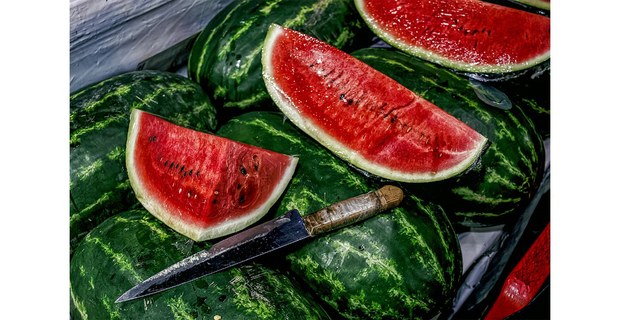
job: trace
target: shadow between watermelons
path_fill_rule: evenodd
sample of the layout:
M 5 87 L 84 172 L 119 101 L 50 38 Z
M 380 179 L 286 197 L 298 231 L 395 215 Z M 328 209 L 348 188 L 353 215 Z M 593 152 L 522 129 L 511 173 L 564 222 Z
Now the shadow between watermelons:
M 523 70 L 506 73 L 501 73 L 497 74 L 493 73 L 474 73 L 453 69 L 447 69 L 452 72 L 461 76 L 466 77 L 477 80 L 483 82 L 490 82 L 494 83 L 498 82 L 515 81 L 522 81 L 537 78 L 544 74 L 550 70 L 550 60 L 548 60 L 539 64 Z

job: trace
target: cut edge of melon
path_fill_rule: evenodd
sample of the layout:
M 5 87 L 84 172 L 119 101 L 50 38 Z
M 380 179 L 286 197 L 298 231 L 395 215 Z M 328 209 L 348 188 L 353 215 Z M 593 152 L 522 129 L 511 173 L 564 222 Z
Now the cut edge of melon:
M 439 181 L 455 176 L 472 166 L 486 148 L 489 142 L 487 138 L 480 134 L 482 139 L 476 143 L 469 156 L 457 165 L 445 170 L 434 173 L 413 173 L 400 171 L 379 165 L 366 159 L 356 151 L 344 145 L 322 130 L 315 125 L 312 120 L 303 118 L 293 103 L 278 85 L 274 81 L 270 59 L 274 43 L 278 37 L 283 31 L 283 27 L 276 24 L 272 24 L 269 29 L 264 43 L 262 59 L 263 71 L 263 78 L 267 89 L 274 101 L 287 118 L 303 131 L 316 140 L 339 157 L 359 168 L 377 176 L 400 182 L 413 183 L 421 183 Z
M 497 65 L 481 65 L 462 62 L 448 58 L 434 52 L 418 47 L 409 45 L 395 37 L 392 34 L 381 28 L 375 23 L 373 18 L 369 16 L 363 8 L 364 0 L 354 0 L 358 12 L 367 25 L 376 35 L 387 43 L 404 52 L 431 62 L 461 71 L 476 73 L 501 74 L 525 70 L 540 64 L 550 59 L 550 50 L 533 58 L 520 63 Z
M 142 114 L 147 112 L 133 108 L 131 114 L 126 149 L 126 164 L 128 177 L 135 194 L 140 203 L 155 217 L 177 232 L 195 241 L 203 241 L 213 239 L 234 233 L 244 229 L 261 219 L 277 201 L 283 193 L 291 180 L 298 162 L 297 157 L 287 155 L 290 159 L 289 165 L 285 170 L 280 180 L 267 199 L 262 205 L 240 217 L 226 220 L 223 222 L 208 228 L 197 227 L 178 218 L 171 212 L 159 204 L 145 192 L 141 182 L 134 169 L 134 162 L 133 158 L 135 141 L 138 131 L 139 124 Z

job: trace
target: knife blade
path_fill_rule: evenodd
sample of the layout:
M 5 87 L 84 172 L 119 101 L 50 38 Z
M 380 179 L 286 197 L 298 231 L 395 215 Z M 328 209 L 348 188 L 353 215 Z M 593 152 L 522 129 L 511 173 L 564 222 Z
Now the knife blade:
M 399 205 L 403 198 L 403 193 L 401 189 L 392 185 L 387 185 L 377 190 L 335 203 L 303 218 L 297 210 L 291 210 L 282 216 L 247 229 L 223 240 L 213 245 L 210 249 L 201 251 L 176 263 L 138 284 L 118 297 L 116 303 L 142 298 L 183 284 L 204 276 L 218 272 L 248 261 L 298 242 L 347 226 Z

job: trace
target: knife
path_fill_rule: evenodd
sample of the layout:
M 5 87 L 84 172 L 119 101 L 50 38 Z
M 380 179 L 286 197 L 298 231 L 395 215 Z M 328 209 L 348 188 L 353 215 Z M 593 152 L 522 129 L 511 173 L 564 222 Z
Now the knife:
M 124 293 L 117 299 L 116 303 L 133 300 L 154 294 L 177 286 L 207 275 L 215 273 L 293 244 L 360 221 L 368 218 L 380 212 L 398 206 L 403 198 L 403 191 L 396 186 L 387 185 L 377 190 L 335 203 L 303 218 L 295 208 L 282 216 L 245 230 L 215 244 L 208 250 L 203 250 L 176 263 L 138 284 Z

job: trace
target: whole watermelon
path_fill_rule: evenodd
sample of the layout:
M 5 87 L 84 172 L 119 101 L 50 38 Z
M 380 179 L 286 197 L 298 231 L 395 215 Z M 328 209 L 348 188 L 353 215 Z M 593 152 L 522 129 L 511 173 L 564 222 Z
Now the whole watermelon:
M 340 317 L 351 319 L 429 319 L 438 314 L 449 304 L 459 283 L 462 270 L 462 259 L 457 237 L 442 209 L 421 200 L 409 192 L 401 206 L 359 223 L 314 239 L 287 256 L 292 272 Z M 299 155 L 299 160 L 296 172 L 280 203 L 274 209 L 279 216 L 290 209 L 298 209 L 302 215 L 310 214 L 328 205 L 369 191 L 373 188 L 364 177 L 299 130 L 280 113 L 272 112 L 250 112 L 234 118 L 222 126 L 218 132 L 222 136 L 286 154 Z
M 194 128 L 198 130 L 214 130 L 216 126 L 215 108 L 199 86 L 187 78 L 172 73 L 157 71 L 137 71 L 116 76 L 92 85 L 70 95 L 70 232 L 71 250 L 73 250 L 82 237 L 91 229 L 113 214 L 127 209 L 139 204 L 130 186 L 125 166 L 125 147 L 131 110 L 136 108 L 155 113 L 177 124 Z
M 199 244 L 173 231 L 144 210 L 131 210 L 111 217 L 92 230 L 77 247 L 70 263 L 70 284 L 71 300 L 74 306 L 71 319 L 219 319 L 272 319 L 328 319 L 327 315 L 313 299 L 296 286 L 295 282 L 277 270 L 253 263 L 208 276 L 142 299 L 118 303 L 114 302 L 123 292 L 172 264 L 198 251 L 210 247 L 205 243 Z
M 425 199 L 441 205 L 453 223 L 464 228 L 472 228 L 494 226 L 512 222 L 533 197 L 542 178 L 544 166 L 544 150 L 541 138 L 530 118 L 526 115 L 516 100 L 507 105 L 493 104 L 489 97 L 485 98 L 486 102 L 478 97 L 479 92 L 478 84 L 435 65 L 394 50 L 379 48 L 369 48 L 353 52 L 354 56 L 395 80 L 422 97 L 438 106 L 483 135 L 491 142 L 488 148 L 481 156 L 478 163 L 462 174 L 442 181 L 422 184 L 408 184 L 406 188 Z

